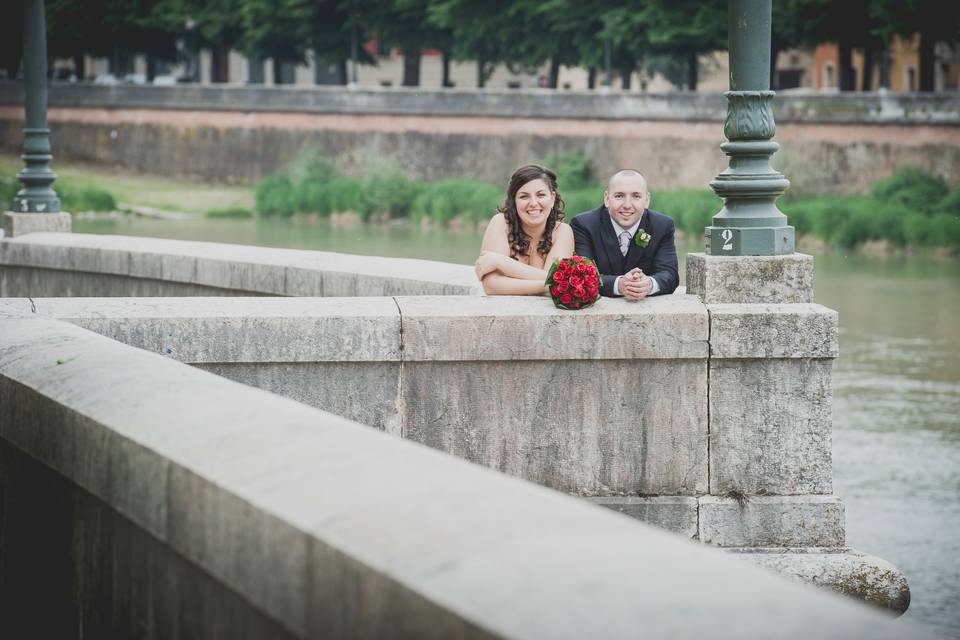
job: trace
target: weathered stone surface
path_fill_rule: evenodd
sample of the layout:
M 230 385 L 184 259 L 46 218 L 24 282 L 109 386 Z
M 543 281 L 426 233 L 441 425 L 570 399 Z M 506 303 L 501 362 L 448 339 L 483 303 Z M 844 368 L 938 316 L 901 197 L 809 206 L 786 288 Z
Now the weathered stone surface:
M 706 393 L 706 366 L 704 361 L 583 361 L 439 362 L 404 362 L 402 387 L 403 437 L 566 493 L 585 496 L 620 495 L 693 495 L 707 492 Z
M 790 638 L 843 637 L 865 633 L 878 638 L 900 637 L 905 629 L 840 600 L 794 586 L 722 554 L 576 500 L 382 434 L 294 402 L 236 384 L 155 355 L 121 345 L 77 327 L 43 319 L 0 319 L 0 433 L 6 439 L 9 390 L 24 390 L 15 402 L 60 429 L 55 412 L 83 413 L 92 429 L 77 432 L 76 450 L 112 473 L 98 440 L 112 433 L 166 460 L 169 486 L 154 488 L 167 496 L 167 536 L 155 538 L 289 633 L 324 635 L 348 628 L 355 636 L 372 637 L 385 628 L 411 638 L 480 631 L 496 637 L 634 637 L 641 626 L 654 636 L 704 635 L 721 627 L 734 638 L 754 635 Z M 185 585 L 189 595 L 205 602 L 210 595 Z M 147 617 L 148 632 L 171 621 Z M 16 446 L 33 457 L 33 442 L 25 440 Z M 130 563 L 131 553 L 116 553 L 115 562 Z M 100 563 L 83 563 L 83 570 L 97 571 Z M 50 560 L 72 563 L 68 553 Z M 104 492 L 95 496 L 104 501 L 117 497 Z M 684 616 L 663 616 L 664 611 L 680 611 Z M 72 359 L 55 365 L 62 353 Z M 211 606 L 209 614 L 226 612 Z
M 71 322 L 126 344 L 165 355 L 187 363 L 234 363 L 363 362 L 399 361 L 401 352 L 399 311 L 390 298 L 262 298 L 226 297 L 205 299 L 152 297 L 148 298 L 66 298 L 0 299 L 0 315 L 33 315 Z
M 592 503 L 618 512 L 641 521 L 673 532 L 688 538 L 696 538 L 698 534 L 698 501 L 696 497 L 673 496 L 654 496 L 648 497 L 626 496 L 600 497 L 586 498 Z
M 0 298 L 5 297 L 123 297 L 216 296 L 257 296 L 261 294 L 223 289 L 180 282 L 155 280 L 112 274 L 102 274 L 39 268 L 0 265 Z
M 388 362 L 282 362 L 216 363 L 196 364 L 197 367 L 228 379 L 271 392 L 398 436 L 402 433 L 398 404 L 401 381 L 401 365 L 398 361 Z
M 710 349 L 712 358 L 835 358 L 838 354 L 838 312 L 817 304 L 713 304 L 707 306 L 710 316 Z
M 785 576 L 832 589 L 836 592 L 862 600 L 869 604 L 898 613 L 906 612 L 911 599 L 907 579 L 899 569 L 885 560 L 850 549 L 822 552 L 818 550 L 783 549 L 729 549 L 731 553 Z
M 16 267 L 37 267 L 58 271 L 83 271 L 88 273 L 156 280 L 240 292 L 250 295 L 329 296 L 429 295 L 474 294 L 480 291 L 472 267 L 421 260 L 360 256 L 333 253 L 174 240 L 81 234 L 50 233 L 36 234 L 0 241 L 0 264 Z M 143 295 L 139 292 L 109 293 L 102 286 L 98 292 L 82 295 Z
M 768 493 L 780 495 L 813 494 L 828 494 L 832 492 L 832 388 L 831 359 L 711 359 L 709 370 L 710 442 L 710 491 L 717 496 L 733 491 L 749 495 Z
M 701 542 L 723 547 L 841 547 L 845 545 L 844 506 L 837 496 L 750 496 L 739 500 L 731 497 L 705 496 L 699 497 L 699 538 Z
M 670 295 L 651 298 L 640 303 L 604 298 L 588 309 L 573 312 L 556 309 L 546 297 L 521 296 L 511 297 L 472 297 L 430 296 L 396 298 L 403 322 L 404 361 L 452 361 L 706 358 L 708 329 L 706 309 L 695 297 Z
M 9 211 L 3 212 L 2 237 L 10 238 L 33 233 L 51 232 L 60 233 L 71 231 L 71 217 L 69 213 L 21 213 Z
M 686 265 L 686 277 L 687 293 L 699 296 L 705 304 L 725 303 L 772 304 L 808 303 L 813 301 L 813 256 L 797 253 L 779 256 L 716 256 L 699 253 L 688 253 Z

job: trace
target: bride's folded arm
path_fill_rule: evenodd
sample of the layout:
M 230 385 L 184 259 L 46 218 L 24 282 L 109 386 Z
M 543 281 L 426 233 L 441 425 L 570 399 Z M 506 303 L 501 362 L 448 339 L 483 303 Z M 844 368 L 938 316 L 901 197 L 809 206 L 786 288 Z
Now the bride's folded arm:
M 482 284 L 484 291 L 487 295 L 533 295 L 546 293 L 547 289 L 544 283 L 545 277 L 541 279 L 524 279 L 507 276 L 498 271 L 494 271 L 484 276 L 482 280 Z

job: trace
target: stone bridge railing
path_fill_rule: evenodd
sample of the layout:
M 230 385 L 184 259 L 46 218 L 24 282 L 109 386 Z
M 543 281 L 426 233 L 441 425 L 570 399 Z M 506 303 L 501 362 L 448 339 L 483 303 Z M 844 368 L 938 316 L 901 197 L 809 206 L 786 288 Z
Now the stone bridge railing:
M 904 578 L 887 562 L 846 549 L 842 501 L 832 494 L 831 437 L 831 365 L 837 353 L 837 313 L 818 305 L 785 296 L 770 282 L 762 295 L 789 301 L 776 304 L 714 303 L 709 296 L 672 295 L 639 303 L 605 299 L 584 313 L 561 312 L 541 298 L 494 298 L 454 295 L 477 290 L 471 267 L 275 249 L 75 234 L 29 234 L 0 243 L 0 296 L 0 315 L 48 318 L 70 322 L 117 340 L 346 417 L 396 435 L 603 505 L 692 538 L 743 553 L 752 560 L 899 611 L 910 601 Z M 90 296 L 251 295 L 379 295 L 383 297 L 324 298 L 86 297 Z M 694 261 L 688 268 L 688 280 L 697 291 L 723 276 Z M 808 283 L 810 264 L 799 259 L 792 268 L 794 277 Z
M 711 549 L 690 543 L 614 513 L 268 393 L 237 384 L 166 357 L 126 346 L 71 324 L 37 317 L 53 303 L 42 299 L 22 316 L 12 300 L 0 322 L 0 481 L 3 505 L 0 627 L 8 637 L 157 637 L 554 638 L 701 637 L 708 635 L 793 638 L 922 637 L 913 629 L 849 602 L 793 584 Z

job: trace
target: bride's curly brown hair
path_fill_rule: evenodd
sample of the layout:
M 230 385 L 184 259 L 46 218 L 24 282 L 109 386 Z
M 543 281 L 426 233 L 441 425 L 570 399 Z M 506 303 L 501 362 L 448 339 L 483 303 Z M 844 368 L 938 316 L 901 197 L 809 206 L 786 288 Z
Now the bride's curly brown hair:
M 516 206 L 516 195 L 520 188 L 532 180 L 542 179 L 555 196 L 555 202 L 548 216 L 544 232 L 537 245 L 537 253 L 545 257 L 552 248 L 552 237 L 555 226 L 565 218 L 564 202 L 557 190 L 557 177 L 555 173 L 546 168 L 536 165 L 525 165 L 516 170 L 510 178 L 505 201 L 498 211 L 504 215 L 508 226 L 508 238 L 512 259 L 527 255 L 530 247 L 531 237 L 524 232 Z

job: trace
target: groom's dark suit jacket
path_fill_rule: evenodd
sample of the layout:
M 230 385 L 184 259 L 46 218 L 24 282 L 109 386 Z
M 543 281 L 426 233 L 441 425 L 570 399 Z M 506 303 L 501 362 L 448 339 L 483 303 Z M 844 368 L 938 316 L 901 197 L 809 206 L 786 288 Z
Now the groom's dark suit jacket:
M 575 239 L 575 253 L 594 260 L 601 274 L 603 296 L 612 296 L 615 278 L 638 266 L 647 275 L 657 280 L 660 288 L 659 294 L 671 294 L 679 284 L 678 261 L 674 240 L 675 228 L 672 219 L 661 213 L 648 209 L 643 213 L 637 233 L 643 228 L 652 237 L 646 247 L 639 247 L 631 240 L 626 257 L 621 254 L 617 237 L 614 232 L 606 206 L 602 206 L 577 215 L 572 219 L 571 224 Z

